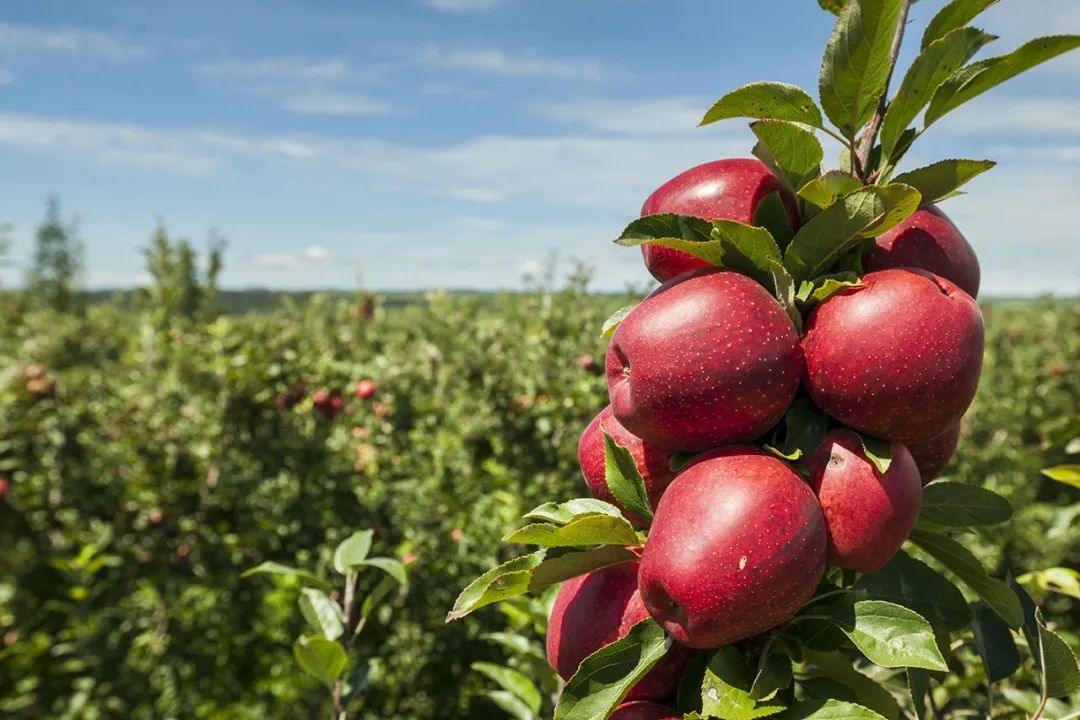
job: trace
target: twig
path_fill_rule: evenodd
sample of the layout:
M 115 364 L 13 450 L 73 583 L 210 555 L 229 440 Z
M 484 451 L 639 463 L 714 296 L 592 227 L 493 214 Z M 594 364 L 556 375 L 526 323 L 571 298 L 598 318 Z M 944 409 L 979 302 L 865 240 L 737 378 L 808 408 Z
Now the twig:
M 877 109 L 866 126 L 861 137 L 857 154 L 853 154 L 853 165 L 860 170 L 860 177 L 866 182 L 870 158 L 888 104 L 887 100 L 888 89 L 902 42 L 906 25 L 911 0 L 904 0 L 900 7 L 898 27 L 890 51 L 890 68 Z

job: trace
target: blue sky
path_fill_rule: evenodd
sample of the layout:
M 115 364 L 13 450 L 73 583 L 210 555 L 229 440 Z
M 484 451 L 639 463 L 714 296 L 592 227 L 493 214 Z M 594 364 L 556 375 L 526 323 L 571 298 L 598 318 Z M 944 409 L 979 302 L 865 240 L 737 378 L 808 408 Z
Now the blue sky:
M 87 253 L 88 286 L 129 286 L 143 280 L 140 252 L 160 216 L 174 234 L 202 242 L 214 227 L 229 240 L 224 283 L 229 286 L 418 288 L 512 288 L 554 256 L 561 272 L 576 258 L 596 266 L 595 288 L 616 289 L 648 280 L 636 252 L 609 244 L 652 189 L 683 169 L 707 160 L 748 154 L 751 134 L 739 120 L 700 130 L 693 126 L 709 103 L 732 87 L 764 78 L 794 82 L 812 90 L 831 19 L 813 0 L 741 3 L 717 0 L 365 0 L 302 3 L 279 0 L 168 3 L 7 0 L 0 10 L 0 222 L 12 223 L 12 265 L 1 276 L 7 285 L 18 281 L 49 192 L 60 195 L 66 215 L 77 217 Z M 986 294 L 1080 293 L 1075 207 L 1080 185 L 1080 52 L 1056 60 L 984 96 L 935 125 L 913 150 L 909 167 L 947 157 L 993 158 L 1000 165 L 944 206 L 980 253 Z M 1036 34 L 1080 32 L 1080 4 L 1074 0 L 1003 0 L 976 23 L 1002 37 L 983 54 L 1005 53 Z M 914 41 L 940 0 L 923 0 L 913 10 Z

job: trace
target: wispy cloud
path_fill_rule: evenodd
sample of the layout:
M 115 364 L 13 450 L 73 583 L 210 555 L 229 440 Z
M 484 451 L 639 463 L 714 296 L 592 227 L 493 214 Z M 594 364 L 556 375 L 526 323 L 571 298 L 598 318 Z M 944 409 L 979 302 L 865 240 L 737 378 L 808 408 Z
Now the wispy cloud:
M 446 12 L 459 13 L 481 12 L 491 10 L 506 4 L 506 0 L 424 0 L 424 4 L 434 9 Z
M 327 265 L 335 260 L 333 253 L 320 246 L 310 246 L 301 250 L 290 252 L 260 253 L 253 256 L 251 260 L 252 264 L 262 268 L 282 270 L 290 270 Z
M 0 52 L 15 54 L 30 52 L 49 52 L 97 58 L 117 62 L 141 59 L 150 53 L 147 47 L 127 40 L 114 34 L 96 29 L 68 27 L 43 27 L 0 21 Z
M 315 90 L 285 93 L 277 97 L 281 107 L 297 114 L 327 116 L 379 116 L 391 114 L 393 108 L 389 102 L 364 93 L 332 90 Z
M 690 132 L 696 129 L 707 103 L 701 98 L 678 96 L 639 100 L 589 100 L 556 102 L 533 105 L 532 112 L 540 117 L 574 127 L 607 133 L 626 135 L 663 135 Z
M 417 56 L 418 63 L 434 68 L 467 71 L 502 77 L 544 77 L 548 78 L 596 80 L 603 78 L 610 73 L 610 68 L 599 61 L 588 59 L 568 59 L 545 57 L 534 54 L 511 54 L 502 49 L 494 47 L 482 48 L 447 48 L 436 45 L 426 45 Z
M 966 134 L 979 133 L 992 134 L 1019 133 L 1027 136 L 1066 135 L 1080 135 L 1080 99 L 1073 97 L 1024 97 L 1014 98 L 978 99 L 958 110 L 941 121 L 940 126 L 935 125 L 931 132 Z
M 299 58 L 263 58 L 250 60 L 222 60 L 203 63 L 199 68 L 202 73 L 211 76 L 238 79 L 314 80 L 341 79 L 351 74 L 352 70 L 346 62 L 340 59 L 314 60 Z

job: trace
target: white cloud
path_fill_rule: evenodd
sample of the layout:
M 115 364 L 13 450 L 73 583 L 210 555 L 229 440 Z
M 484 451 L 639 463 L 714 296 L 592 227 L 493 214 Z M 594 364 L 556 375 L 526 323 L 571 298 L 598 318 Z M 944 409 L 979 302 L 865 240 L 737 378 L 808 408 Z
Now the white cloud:
M 363 93 L 328 90 L 316 90 L 282 94 L 279 99 L 281 107 L 292 112 L 303 115 L 338 116 L 379 116 L 391 114 L 392 110 L 390 103 Z
M 417 89 L 421 94 L 431 96 L 457 97 L 468 100 L 479 100 L 488 97 L 490 94 L 483 90 L 450 83 L 434 82 L 426 82 L 419 85 Z
M 310 246 L 302 250 L 293 252 L 260 253 L 253 256 L 251 261 L 253 265 L 263 268 L 279 270 L 290 270 L 307 268 L 313 266 L 327 265 L 334 260 L 334 255 L 323 247 L 317 246 Z
M 598 61 L 585 59 L 570 59 L 548 58 L 536 55 L 512 55 L 499 48 L 466 48 L 450 49 L 428 44 L 416 57 L 418 63 L 435 68 L 469 71 L 503 77 L 545 77 L 549 78 L 598 80 L 609 74 L 609 68 Z
M 210 76 L 243 79 L 316 80 L 339 79 L 349 76 L 352 71 L 348 64 L 339 59 L 313 60 L 298 58 L 263 58 L 251 60 L 223 60 L 204 63 L 199 68 L 202 73 Z
M 424 4 L 434 9 L 447 12 L 462 13 L 487 11 L 496 8 L 505 4 L 505 0 L 425 0 Z
M 95 29 L 66 27 L 41 27 L 0 21 L 0 52 L 15 54 L 30 52 L 50 52 L 98 58 L 111 61 L 125 61 L 141 59 L 150 53 L 145 46 L 128 41 L 110 33 Z
M 1073 97 L 1023 97 L 1019 98 L 980 98 L 960 108 L 932 128 L 931 132 L 962 134 L 987 133 L 1021 133 L 1028 136 L 1039 135 L 1080 135 L 1080 99 Z
M 663 135 L 694 131 L 707 106 L 707 101 L 693 97 L 678 96 L 643 100 L 589 100 L 556 102 L 534 105 L 533 112 L 538 116 L 570 126 L 608 133 L 631 135 Z

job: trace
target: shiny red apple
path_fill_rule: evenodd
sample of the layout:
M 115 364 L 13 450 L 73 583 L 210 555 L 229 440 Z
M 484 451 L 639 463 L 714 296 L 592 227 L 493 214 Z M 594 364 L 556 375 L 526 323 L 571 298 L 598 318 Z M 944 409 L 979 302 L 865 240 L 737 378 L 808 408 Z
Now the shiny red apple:
M 908 448 L 918 467 L 924 485 L 937 478 L 951 459 L 957 447 L 960 435 L 961 426 L 958 422 L 939 435 L 924 442 L 909 444 Z
M 870 271 L 904 267 L 915 267 L 929 271 L 952 282 L 973 297 L 977 297 L 980 283 L 980 269 L 977 257 L 972 247 L 948 217 L 937 206 L 931 205 L 917 210 L 903 221 L 876 239 L 876 247 L 864 261 L 864 267 Z

